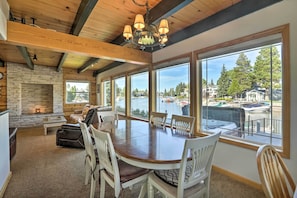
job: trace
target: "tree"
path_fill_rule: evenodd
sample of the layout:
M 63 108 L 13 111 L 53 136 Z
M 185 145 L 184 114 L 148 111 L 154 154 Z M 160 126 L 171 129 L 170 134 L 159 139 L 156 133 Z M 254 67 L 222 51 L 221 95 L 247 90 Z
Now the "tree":
M 68 84 L 67 89 L 67 102 L 71 102 L 75 99 L 76 95 L 76 86 L 69 87 L 71 86 Z
M 187 85 L 185 83 L 181 82 L 176 86 L 175 93 L 177 96 L 180 96 L 183 91 L 184 93 L 184 91 L 187 87 Z
M 272 87 L 274 89 L 279 88 L 281 87 L 280 82 L 282 74 L 281 73 L 281 66 L 280 55 L 276 47 L 275 46 L 271 46 L 271 47 L 260 49 L 259 54 L 256 58 L 256 60 L 254 68 L 255 78 L 257 85 L 261 86 L 262 88 L 266 88 L 266 92 L 267 91 Z
M 217 82 L 218 88 L 218 96 L 221 97 L 228 95 L 228 89 L 230 85 L 230 82 L 231 80 L 229 75 L 224 64 L 223 65 L 220 77 Z
M 234 73 L 232 81 L 234 80 L 238 81 L 239 85 L 238 90 L 239 88 L 238 93 L 241 93 L 245 91 L 246 90 L 250 90 L 253 84 L 251 74 L 253 70 L 252 66 L 250 65 L 250 61 L 247 56 L 243 53 L 240 53 L 240 54 L 236 62 L 236 67 L 234 67 Z

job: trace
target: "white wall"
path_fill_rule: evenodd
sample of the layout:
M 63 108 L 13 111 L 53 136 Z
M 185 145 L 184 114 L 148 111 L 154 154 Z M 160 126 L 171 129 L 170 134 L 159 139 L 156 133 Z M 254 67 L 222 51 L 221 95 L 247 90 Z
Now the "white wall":
M 228 23 L 201 34 L 188 39 L 153 53 L 153 62 L 157 62 L 166 59 L 182 54 L 200 49 L 237 38 L 289 23 L 290 25 L 290 45 L 291 77 L 291 158 L 285 161 L 296 182 L 297 182 L 297 107 L 296 103 L 297 99 L 297 22 L 297 11 L 296 13 L 297 4 L 297 0 L 285 0 L 281 2 Z M 219 167 L 256 182 L 260 183 L 256 162 L 256 152 L 254 151 L 223 143 L 219 143 L 216 152 L 214 160 L 214 164 Z
M 8 112 L 0 112 L 0 198 L 2 193 L 3 194 L 5 189 L 3 189 L 7 183 L 8 178 L 10 174 L 10 160 L 9 141 L 9 125 L 8 116 L 9 118 Z

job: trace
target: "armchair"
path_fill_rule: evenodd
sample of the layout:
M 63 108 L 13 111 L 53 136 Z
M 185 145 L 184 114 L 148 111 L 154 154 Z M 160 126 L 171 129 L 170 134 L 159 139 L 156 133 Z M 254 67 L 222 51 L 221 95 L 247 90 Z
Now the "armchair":
M 84 148 L 84 142 L 80 126 L 79 124 L 63 124 L 60 129 L 57 130 L 56 135 L 56 145 L 59 146 L 71 147 L 78 148 Z M 93 108 L 89 110 L 84 120 L 81 121 L 83 122 L 88 126 L 91 124 L 98 123 L 97 112 L 97 108 Z

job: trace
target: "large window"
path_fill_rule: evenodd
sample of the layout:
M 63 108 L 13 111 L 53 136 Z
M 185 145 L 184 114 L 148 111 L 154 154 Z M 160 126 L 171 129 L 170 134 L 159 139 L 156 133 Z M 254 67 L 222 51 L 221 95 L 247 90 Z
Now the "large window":
M 66 104 L 77 103 L 89 103 L 89 97 L 90 83 L 88 82 L 69 81 L 66 81 Z
M 221 132 L 223 137 L 226 137 L 243 142 L 261 145 L 262 144 L 270 144 L 275 146 L 281 150 L 286 146 L 285 138 L 288 134 L 284 129 L 286 119 L 282 116 L 284 112 L 285 96 L 284 91 L 288 83 L 284 77 L 287 70 L 283 60 L 285 44 L 282 38 L 282 34 L 279 33 L 255 39 L 251 41 L 234 45 L 233 46 L 198 55 L 201 74 L 200 90 L 201 106 L 201 113 L 200 130 L 212 133 L 217 132 Z
M 106 80 L 108 81 L 104 81 L 103 84 L 102 88 L 103 90 L 102 89 L 103 99 L 103 105 L 106 106 L 110 106 L 111 104 L 111 84 L 110 80 Z
M 148 119 L 149 105 L 148 107 L 149 101 L 148 93 L 149 88 L 148 83 L 148 72 L 143 73 L 131 75 L 131 106 L 131 115 L 142 119 Z
M 189 103 L 189 63 L 183 63 L 177 65 L 156 70 L 157 87 L 156 102 L 156 111 L 161 112 L 165 112 L 168 114 L 167 118 L 167 122 L 169 122 L 172 114 L 183 115 L 188 115 Z
M 126 114 L 125 113 L 126 106 L 125 103 L 125 94 L 126 90 L 125 85 L 125 77 L 121 77 L 114 80 L 115 84 L 115 108 L 118 112 Z

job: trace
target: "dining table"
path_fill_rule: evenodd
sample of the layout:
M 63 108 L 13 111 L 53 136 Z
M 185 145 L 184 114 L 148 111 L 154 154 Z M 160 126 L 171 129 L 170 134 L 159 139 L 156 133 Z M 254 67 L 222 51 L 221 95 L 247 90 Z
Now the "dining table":
M 175 132 L 175 130 L 168 127 L 163 128 L 155 126 L 147 122 L 139 120 L 134 120 L 124 119 L 126 120 L 121 120 L 111 123 L 101 123 L 96 127 L 101 131 L 109 132 L 118 158 L 130 164 L 138 167 L 157 170 L 158 169 L 176 169 L 180 168 L 180 163 L 186 139 L 195 137 L 187 133 L 183 134 Z

